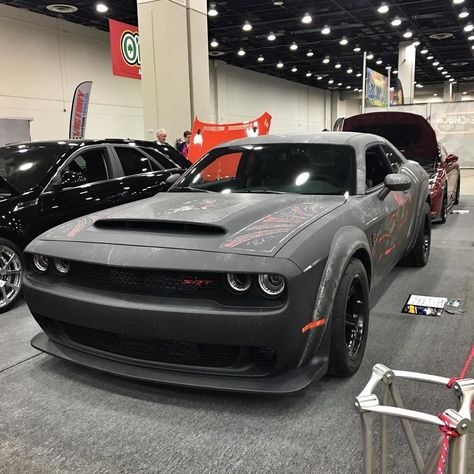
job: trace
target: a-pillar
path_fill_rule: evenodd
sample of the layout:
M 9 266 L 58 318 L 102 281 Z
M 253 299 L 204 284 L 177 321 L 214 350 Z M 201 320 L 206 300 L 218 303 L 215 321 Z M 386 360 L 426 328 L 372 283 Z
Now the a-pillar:
M 414 97 L 415 66 L 416 62 L 416 46 L 414 46 L 412 42 L 403 42 L 399 44 L 398 71 L 398 78 L 400 81 L 403 89 L 404 97 L 404 103 L 409 104 L 413 103 Z
M 168 130 L 168 141 L 173 145 L 176 138 L 181 137 L 184 130 L 191 129 L 195 115 L 204 121 L 209 120 L 210 98 L 207 17 L 207 2 L 203 0 L 137 0 L 140 40 L 142 87 L 145 134 L 147 139 L 154 140 L 156 132 L 160 127 Z

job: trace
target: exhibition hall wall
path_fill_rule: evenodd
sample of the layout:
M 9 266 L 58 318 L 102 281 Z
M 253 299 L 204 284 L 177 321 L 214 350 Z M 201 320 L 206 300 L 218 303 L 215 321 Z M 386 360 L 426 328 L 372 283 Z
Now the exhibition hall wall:
M 0 117 L 31 117 L 31 136 L 33 140 L 66 138 L 68 134 L 70 105 L 75 87 L 82 81 L 93 80 L 86 134 L 87 138 L 120 137 L 144 138 L 144 132 L 141 81 L 112 75 L 109 38 L 108 33 L 57 19 L 0 4 L 0 44 L 11 46 L 0 49 L 0 60 L 3 67 L 0 76 Z M 211 112 L 208 121 L 231 122 L 252 119 L 267 111 L 273 116 L 271 133 L 284 133 L 318 131 L 331 127 L 337 116 L 349 116 L 360 112 L 360 101 L 350 94 L 343 94 L 341 101 L 338 94 L 232 66 L 220 61 L 210 61 Z

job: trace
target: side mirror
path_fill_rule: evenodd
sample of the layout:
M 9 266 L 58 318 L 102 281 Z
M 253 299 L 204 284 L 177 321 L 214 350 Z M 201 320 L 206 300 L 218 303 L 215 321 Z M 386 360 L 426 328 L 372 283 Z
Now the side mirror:
M 381 200 L 385 199 L 391 191 L 405 191 L 410 189 L 412 183 L 409 177 L 403 174 L 389 174 L 385 177 L 384 184 L 384 188 L 380 191 L 379 196 Z
M 170 186 L 176 182 L 181 176 L 180 174 L 172 174 L 165 180 L 166 184 Z
M 87 180 L 86 176 L 81 172 L 74 171 L 70 170 L 65 170 L 62 174 L 59 181 L 53 184 L 54 188 L 58 189 L 85 184 Z

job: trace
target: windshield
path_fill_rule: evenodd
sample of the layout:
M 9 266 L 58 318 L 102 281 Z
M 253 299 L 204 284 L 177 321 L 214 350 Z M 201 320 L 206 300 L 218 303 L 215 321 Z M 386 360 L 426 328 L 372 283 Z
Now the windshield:
M 347 192 L 354 195 L 356 176 L 355 153 L 352 147 L 344 145 L 322 144 L 270 144 L 266 145 L 251 145 L 220 148 L 211 151 L 192 167 L 173 187 L 171 191 L 187 190 L 222 192 L 254 192 L 343 195 Z
M 48 171 L 65 152 L 69 151 L 69 146 L 53 143 L 46 144 L 25 144 L 0 147 L 0 176 L 19 192 L 22 193 L 32 188 L 43 180 Z M 0 184 L 2 190 L 5 186 Z

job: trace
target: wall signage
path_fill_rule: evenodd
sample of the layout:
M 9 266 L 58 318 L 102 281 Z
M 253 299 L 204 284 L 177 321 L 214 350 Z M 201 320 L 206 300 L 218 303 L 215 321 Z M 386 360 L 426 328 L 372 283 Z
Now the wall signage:
M 138 27 L 117 21 L 109 19 L 110 40 L 111 44 L 112 66 L 113 74 L 119 76 L 137 79 L 141 79 L 141 70 L 140 47 L 139 32 Z

